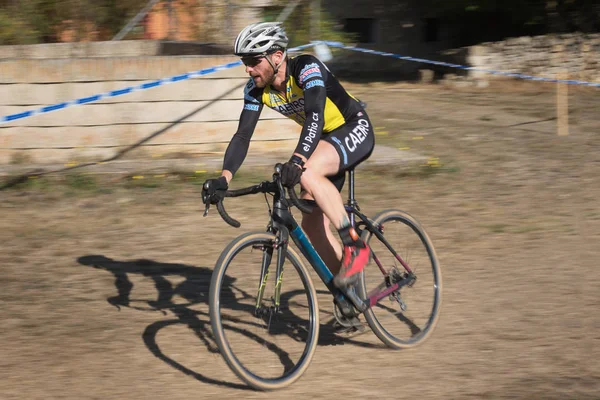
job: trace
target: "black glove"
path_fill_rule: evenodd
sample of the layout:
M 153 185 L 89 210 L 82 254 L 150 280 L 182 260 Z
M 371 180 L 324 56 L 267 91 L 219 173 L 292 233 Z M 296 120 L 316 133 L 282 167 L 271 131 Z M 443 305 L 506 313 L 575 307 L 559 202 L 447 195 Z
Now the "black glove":
M 207 179 L 203 185 L 202 194 L 202 200 L 204 204 L 216 204 L 221 201 L 222 201 L 225 196 L 228 186 L 227 179 L 223 176 L 216 179 Z
M 281 174 L 281 181 L 283 186 L 291 188 L 300 183 L 301 177 L 304 170 L 302 161 L 299 157 L 295 156 L 287 162 L 282 165 Z

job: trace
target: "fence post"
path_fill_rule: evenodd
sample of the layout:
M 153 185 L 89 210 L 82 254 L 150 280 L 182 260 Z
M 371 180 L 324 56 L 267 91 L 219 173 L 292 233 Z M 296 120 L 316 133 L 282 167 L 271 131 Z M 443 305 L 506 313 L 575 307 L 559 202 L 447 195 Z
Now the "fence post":
M 565 136 L 569 135 L 569 123 L 568 96 L 568 84 L 560 82 L 557 82 L 557 98 L 556 102 L 557 106 L 557 130 L 558 136 Z M 559 80 L 568 80 L 568 73 L 569 72 L 565 71 L 556 75 Z

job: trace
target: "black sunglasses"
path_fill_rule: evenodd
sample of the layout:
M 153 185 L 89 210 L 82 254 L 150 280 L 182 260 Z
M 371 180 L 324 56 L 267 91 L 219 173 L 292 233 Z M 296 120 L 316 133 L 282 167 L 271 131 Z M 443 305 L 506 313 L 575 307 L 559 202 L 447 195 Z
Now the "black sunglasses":
M 265 56 L 249 56 L 245 57 L 242 57 L 241 60 L 245 66 L 253 67 L 259 64 L 261 61 Z

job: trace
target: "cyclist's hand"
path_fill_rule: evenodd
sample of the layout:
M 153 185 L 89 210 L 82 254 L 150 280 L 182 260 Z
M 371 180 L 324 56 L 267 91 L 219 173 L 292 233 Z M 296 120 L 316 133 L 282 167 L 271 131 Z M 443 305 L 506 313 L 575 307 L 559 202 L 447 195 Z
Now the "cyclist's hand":
M 227 179 L 223 176 L 216 179 L 207 179 L 203 185 L 202 194 L 202 200 L 204 204 L 216 204 L 221 201 L 222 201 L 225 196 L 228 186 Z
M 291 188 L 300 183 L 301 177 L 304 170 L 302 166 L 294 161 L 290 160 L 282 165 L 281 174 L 281 181 L 283 186 Z

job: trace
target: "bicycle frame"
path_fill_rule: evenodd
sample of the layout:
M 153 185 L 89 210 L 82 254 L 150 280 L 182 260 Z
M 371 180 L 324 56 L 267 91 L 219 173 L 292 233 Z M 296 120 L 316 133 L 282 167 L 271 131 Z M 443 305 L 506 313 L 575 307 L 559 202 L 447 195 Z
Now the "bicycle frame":
M 403 211 L 392 209 L 382 211 L 371 219 L 362 214 L 354 196 L 354 173 L 350 170 L 349 195 L 345 210 L 358 236 L 370 246 L 370 255 L 382 274 L 367 272 L 359 276 L 358 284 L 342 289 L 335 287 L 333 275 L 292 214 L 291 205 L 304 213 L 313 211 L 308 201 L 299 200 L 293 188 L 284 188 L 281 181 L 282 164 L 276 164 L 272 180 L 235 190 L 227 190 L 222 197 L 237 197 L 260 193 L 264 194 L 269 210 L 269 220 L 265 232 L 250 232 L 237 237 L 223 251 L 215 266 L 209 292 L 209 308 L 214 338 L 226 362 L 235 374 L 255 389 L 268 390 L 281 388 L 297 380 L 308 366 L 318 344 L 320 326 L 317 293 L 308 269 L 298 253 L 308 262 L 328 289 L 334 300 L 332 327 L 336 333 L 351 334 L 364 331 L 365 326 L 359 317 L 361 313 L 375 335 L 390 348 L 398 349 L 410 348 L 428 337 L 437 323 L 439 313 L 441 282 L 439 263 L 431 242 L 427 234 L 413 217 Z M 384 237 L 384 228 L 399 227 L 403 233 L 408 229 L 416 234 L 427 253 L 433 274 L 433 300 L 428 319 L 412 318 L 400 289 L 404 286 L 411 287 L 416 281 L 416 275 L 388 242 L 399 240 L 403 248 L 405 240 L 393 229 Z M 259 349 L 267 348 L 278 356 L 284 368 L 281 376 L 273 377 L 273 369 L 269 368 L 269 374 L 259 374 L 254 362 L 246 367 L 236 355 L 237 348 L 246 349 L 253 341 Z M 240 295 L 227 289 L 227 272 L 235 257 L 235 265 L 242 265 L 242 277 L 248 276 L 248 268 L 253 269 L 254 278 L 248 283 L 258 290 L 255 306 L 248 309 L 248 301 L 255 303 L 252 294 L 245 288 L 239 288 Z M 299 358 L 279 348 L 279 340 L 265 339 L 253 331 L 246 333 L 244 326 L 234 326 L 237 322 L 252 327 L 269 336 L 285 334 L 291 338 L 295 354 L 301 344 L 304 348 Z M 384 311 L 408 327 L 398 334 L 385 328 L 379 318 L 381 313 L 375 311 Z M 224 208 L 220 192 L 216 204 L 218 212 L 225 222 L 234 227 L 240 227 L 240 222 L 230 216 Z M 205 215 L 215 198 L 210 194 L 213 181 L 209 180 L 203 186 L 203 200 L 206 206 Z M 291 272 L 296 273 L 300 281 L 282 283 L 284 270 L 291 265 Z M 232 348 L 227 330 L 247 337 Z M 239 261 L 238 254 L 247 255 L 247 251 L 256 252 L 251 256 L 262 265 L 258 270 L 255 262 Z M 240 312 L 252 311 L 254 307 L 254 318 L 249 322 L 242 321 Z M 387 296 L 401 309 L 386 306 L 378 301 Z M 290 237 L 299 250 L 288 248 Z M 378 286 L 367 292 L 367 284 Z M 415 258 L 414 271 L 421 262 Z M 222 294 L 229 296 L 229 300 L 222 300 Z M 256 273 L 260 273 L 260 280 L 256 282 Z M 381 261 L 373 251 L 373 246 L 380 257 Z M 230 309 L 234 312 L 228 315 L 226 309 Z M 291 309 L 296 306 L 302 313 Z M 273 360 L 265 360 L 269 366 Z M 266 292 L 267 282 L 271 288 Z M 394 256 L 389 258 L 387 250 Z M 431 286 L 428 279 L 425 286 Z
M 353 288 L 345 292 L 334 286 L 333 281 L 334 276 L 310 242 L 305 233 L 289 211 L 289 207 L 282 188 L 274 194 L 273 210 L 269 227 L 272 232 L 277 234 L 278 240 L 274 247 L 278 249 L 276 275 L 277 283 L 275 287 L 275 307 L 278 308 L 283 272 L 283 266 L 288 243 L 290 237 L 311 265 L 330 292 L 339 306 L 343 314 L 350 317 L 356 316 L 355 309 L 361 313 L 373 306 L 381 299 L 389 295 L 403 286 L 411 284 L 415 279 L 414 275 L 409 267 L 385 239 L 381 231 L 364 215 L 360 212 L 354 196 L 354 171 L 350 171 L 349 199 L 346 208 L 353 226 L 356 226 L 356 216 L 360 219 L 359 224 L 364 224 L 366 229 L 373 234 L 384 244 L 407 271 L 408 277 L 398 282 L 392 283 L 386 280 L 365 299 L 361 299 Z M 257 311 L 263 297 L 266 280 L 269 274 L 269 268 L 272 257 L 272 248 L 264 252 L 262 266 L 259 291 L 257 302 Z M 373 259 L 385 277 L 387 273 L 376 255 L 372 253 Z

